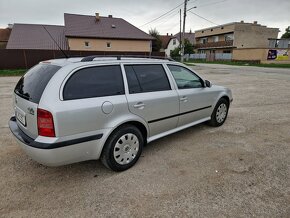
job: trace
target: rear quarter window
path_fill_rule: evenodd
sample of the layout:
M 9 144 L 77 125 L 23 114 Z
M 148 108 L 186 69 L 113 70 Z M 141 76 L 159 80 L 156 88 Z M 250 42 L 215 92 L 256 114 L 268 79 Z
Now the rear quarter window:
M 119 65 L 113 65 L 111 66 L 102 66 L 90 67 L 82 69 L 76 72 L 69 78 L 64 87 L 63 94 L 63 100 L 69 100 L 80 99 L 98 97 L 108 96 L 121 95 L 125 94 L 124 87 L 123 79 L 121 69 Z
M 55 65 L 47 64 L 39 64 L 27 71 L 27 72 L 19 81 L 16 86 L 14 91 L 17 95 L 30 101 L 38 104 L 45 88 L 50 80 L 53 76 L 61 67 Z

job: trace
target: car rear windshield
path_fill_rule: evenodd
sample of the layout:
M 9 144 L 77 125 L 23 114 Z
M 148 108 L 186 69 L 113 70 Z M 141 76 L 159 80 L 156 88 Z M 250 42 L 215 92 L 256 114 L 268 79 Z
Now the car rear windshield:
M 49 64 L 39 64 L 28 70 L 28 71 L 19 81 L 16 86 L 14 92 L 18 95 L 30 101 L 38 104 L 42 95 L 43 92 L 46 86 L 52 77 L 61 67 Z

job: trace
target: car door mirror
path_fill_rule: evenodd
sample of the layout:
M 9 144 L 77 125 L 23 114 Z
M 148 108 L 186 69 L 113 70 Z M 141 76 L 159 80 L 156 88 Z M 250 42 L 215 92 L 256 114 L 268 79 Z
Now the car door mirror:
M 205 81 L 205 87 L 209 87 L 209 89 L 212 85 L 210 81 L 206 80 Z

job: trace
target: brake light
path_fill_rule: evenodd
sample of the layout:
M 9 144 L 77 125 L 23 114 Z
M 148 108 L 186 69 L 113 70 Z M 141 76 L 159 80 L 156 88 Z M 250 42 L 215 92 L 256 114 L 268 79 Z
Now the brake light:
M 38 134 L 41 136 L 51 137 L 55 137 L 55 132 L 54 127 L 53 118 L 52 114 L 48 111 L 41 109 L 38 108 L 37 111 L 37 116 Z

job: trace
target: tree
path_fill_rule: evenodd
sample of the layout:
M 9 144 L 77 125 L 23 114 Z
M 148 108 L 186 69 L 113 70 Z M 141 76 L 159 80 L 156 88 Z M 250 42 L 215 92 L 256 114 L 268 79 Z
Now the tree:
M 161 42 L 159 31 L 158 33 L 157 29 L 153 28 L 155 29 L 150 29 L 149 31 L 149 35 L 150 35 L 156 39 L 152 41 L 152 51 L 156 51 L 159 52 L 162 46 L 162 40 Z
M 290 26 L 287 26 L 289 27 L 285 29 L 285 33 L 283 34 L 281 38 L 287 39 L 285 38 L 290 39 Z
M 184 44 L 184 54 L 193 54 L 194 52 L 194 48 L 193 43 L 192 45 L 188 39 L 185 39 Z
M 181 57 L 180 56 L 180 47 L 179 47 L 175 48 L 175 49 L 170 51 L 170 57 L 174 58 L 173 59 Z

